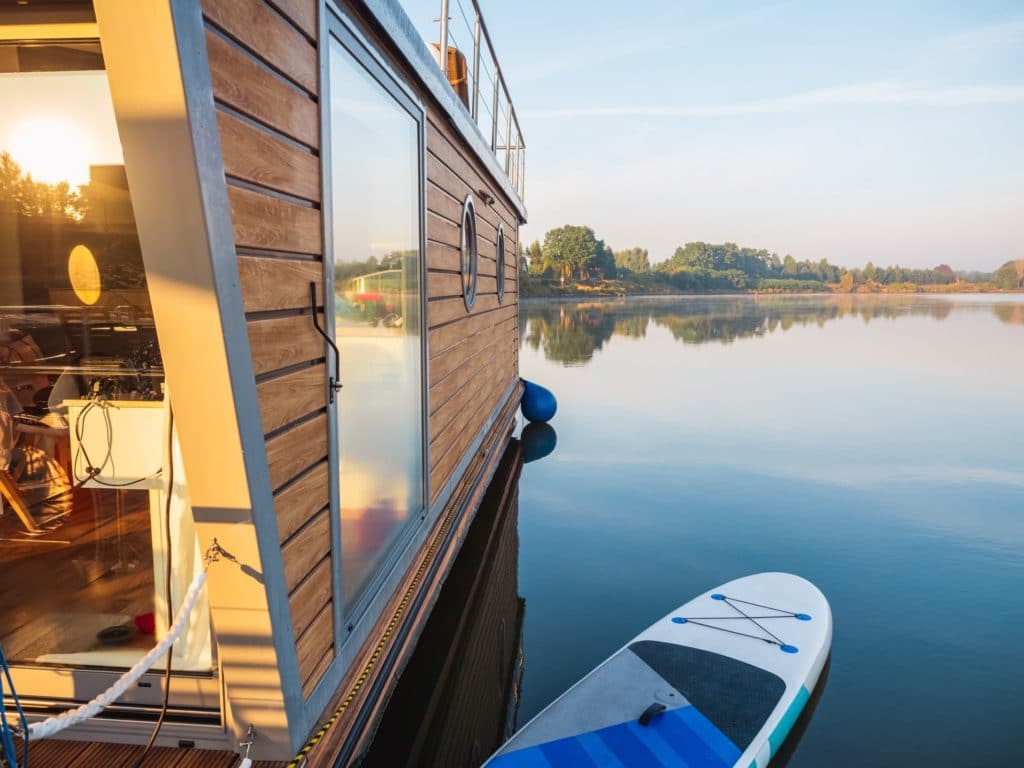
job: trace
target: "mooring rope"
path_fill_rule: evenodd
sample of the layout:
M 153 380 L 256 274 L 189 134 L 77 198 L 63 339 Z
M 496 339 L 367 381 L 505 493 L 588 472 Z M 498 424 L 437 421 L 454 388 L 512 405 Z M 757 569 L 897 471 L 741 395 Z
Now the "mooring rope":
M 198 600 L 206 579 L 208 566 L 216 561 L 222 551 L 215 539 L 204 556 L 204 567 L 195 575 L 172 624 L 163 640 L 151 650 L 109 688 L 85 704 L 28 726 L 27 738 L 33 741 L 50 737 L 72 726 L 96 716 L 117 700 L 147 672 L 170 648 L 183 632 L 191 612 Z
M 177 614 L 174 622 L 164 639 L 141 659 L 109 688 L 85 704 L 60 714 L 29 725 L 29 735 L 32 740 L 48 738 L 72 726 L 96 716 L 118 699 L 146 673 L 156 662 L 159 658 L 165 655 L 183 631 L 190 614 L 198 599 L 202 588 L 206 580 L 206 570 L 202 569 L 196 575 Z

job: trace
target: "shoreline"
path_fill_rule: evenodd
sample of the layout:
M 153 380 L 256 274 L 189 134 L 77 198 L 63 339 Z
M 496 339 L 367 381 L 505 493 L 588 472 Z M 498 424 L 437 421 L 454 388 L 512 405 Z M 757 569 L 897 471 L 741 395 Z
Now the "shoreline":
M 668 301 L 686 299 L 727 298 L 741 298 L 758 299 L 771 298 L 870 297 L 898 297 L 957 298 L 979 296 L 1020 296 L 1024 300 L 1024 290 L 996 290 L 992 291 L 971 291 L 949 292 L 928 291 L 910 292 L 853 292 L 849 293 L 831 292 L 714 292 L 658 294 L 607 294 L 587 293 L 563 294 L 548 296 L 520 296 L 520 304 L 548 303 L 616 302 L 630 300 L 661 300 Z

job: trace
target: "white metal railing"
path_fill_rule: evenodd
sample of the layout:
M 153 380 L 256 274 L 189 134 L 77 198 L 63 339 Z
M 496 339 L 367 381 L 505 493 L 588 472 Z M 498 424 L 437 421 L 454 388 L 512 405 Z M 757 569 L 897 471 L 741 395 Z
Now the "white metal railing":
M 525 199 L 525 143 L 512 100 L 477 0 L 466 0 L 471 7 L 468 14 L 463 0 L 441 0 L 440 29 L 438 55 L 440 67 L 464 102 L 472 117 L 485 136 L 489 136 L 492 150 L 521 199 Z M 459 87 L 464 78 L 465 89 Z

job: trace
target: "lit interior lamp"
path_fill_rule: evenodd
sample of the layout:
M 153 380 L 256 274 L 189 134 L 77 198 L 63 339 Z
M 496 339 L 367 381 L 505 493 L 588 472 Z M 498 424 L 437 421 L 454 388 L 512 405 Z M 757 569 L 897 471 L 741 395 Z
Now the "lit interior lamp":
M 68 271 L 70 282 L 76 296 L 83 304 L 92 305 L 99 300 L 101 292 L 101 281 L 99 269 L 93 253 L 87 246 L 79 244 L 73 247 L 70 253 L 68 263 Z

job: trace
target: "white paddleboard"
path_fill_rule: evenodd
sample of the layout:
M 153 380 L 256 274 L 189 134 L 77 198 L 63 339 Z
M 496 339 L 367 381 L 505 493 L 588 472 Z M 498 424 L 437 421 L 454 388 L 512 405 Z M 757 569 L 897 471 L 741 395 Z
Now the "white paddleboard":
M 488 768 L 559 768 L 563 766 L 631 766 L 702 768 L 764 768 L 782 744 L 817 683 L 831 647 L 832 615 L 825 596 L 808 580 L 786 573 L 762 573 L 738 579 L 706 592 L 655 623 L 567 691 L 522 728 L 484 765 Z

